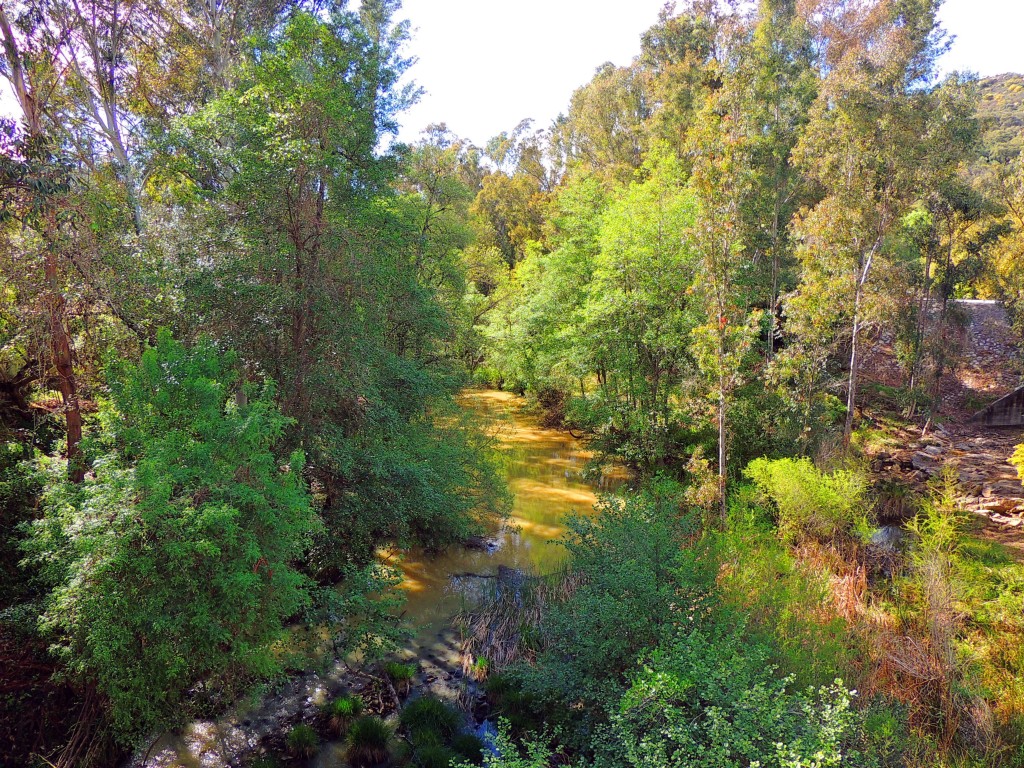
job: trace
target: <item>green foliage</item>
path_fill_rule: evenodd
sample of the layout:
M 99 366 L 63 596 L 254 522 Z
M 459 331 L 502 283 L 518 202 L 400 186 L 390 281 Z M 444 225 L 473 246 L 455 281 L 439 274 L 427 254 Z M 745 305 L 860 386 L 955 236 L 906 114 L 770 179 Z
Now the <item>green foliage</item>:
M 482 764 L 485 768 L 549 768 L 555 760 L 564 758 L 560 750 L 551 749 L 547 738 L 541 737 L 527 738 L 524 745 L 518 745 L 511 735 L 511 729 L 508 721 L 501 719 L 493 743 L 494 751 L 485 755 Z M 455 768 L 473 768 L 475 763 L 467 761 L 458 764 Z
M 289 751 L 294 755 L 299 757 L 310 758 L 315 754 L 319 744 L 319 738 L 315 730 L 311 727 L 303 723 L 292 728 L 288 733 L 286 737 L 286 743 Z
M 362 697 L 355 695 L 345 695 L 332 700 L 324 707 L 324 711 L 331 717 L 353 718 L 359 716 L 362 712 L 364 708 L 364 703 Z
M 392 682 L 406 684 L 410 682 L 415 676 L 417 668 L 415 664 L 409 664 L 391 661 L 384 664 L 383 668 L 385 673 Z
M 33 591 L 31 583 L 31 574 L 17 567 L 21 557 L 20 548 L 24 524 L 33 517 L 35 501 L 42 489 L 39 478 L 30 468 L 32 453 L 30 446 L 20 442 L 0 440 L 0 582 L 4 585 L 3 596 L 0 600 L 0 611 L 28 598 Z
M 407 94 L 395 85 L 407 63 L 396 53 L 406 36 L 405 26 L 390 28 L 390 2 L 366 14 L 339 8 L 327 14 L 290 13 L 239 67 L 230 84 L 203 107 L 174 122 L 159 155 L 160 178 L 180 184 L 179 205 L 192 225 L 213 235 L 201 245 L 187 238 L 181 247 L 194 256 L 179 261 L 192 312 L 182 315 L 216 329 L 218 339 L 243 355 L 252 368 L 270 372 L 279 384 L 282 410 L 295 420 L 288 439 L 309 451 L 309 476 L 322 491 L 321 530 L 310 558 L 311 571 L 324 582 L 342 578 L 352 566 L 367 565 L 382 542 L 443 548 L 475 531 L 480 518 L 501 512 L 505 498 L 487 447 L 475 425 L 460 417 L 450 398 L 460 379 L 447 357 L 466 277 L 452 252 L 466 241 L 445 209 L 465 204 L 465 191 L 445 176 L 442 147 L 409 156 L 401 195 L 392 189 L 398 157 L 377 150 Z
M 872 765 L 858 753 L 844 747 L 856 734 L 858 719 L 851 708 L 852 695 L 838 680 L 830 687 L 798 693 L 788 691 L 791 679 L 777 677 L 768 660 L 768 649 L 746 641 L 739 633 L 707 634 L 699 630 L 684 631 L 646 660 L 625 696 L 612 723 L 625 750 L 626 764 L 654 768 L 662 766 L 678 768 L 713 765 L 725 768 L 758 765 L 783 768 Z
M 571 557 L 571 569 L 579 575 L 581 583 L 567 600 L 549 608 L 541 626 L 542 648 L 535 667 L 520 671 L 527 691 L 564 703 L 582 702 L 592 716 L 616 696 L 641 651 L 658 645 L 678 620 L 677 615 L 701 611 L 713 578 L 707 562 L 702 562 L 698 552 L 683 545 L 693 529 L 690 517 L 681 514 L 673 498 L 660 499 L 650 493 L 619 497 L 603 497 L 598 503 L 595 516 L 571 518 L 563 544 Z
M 1017 446 L 1010 459 L 1010 463 L 1016 467 L 1019 476 L 1024 481 L 1024 444 L 1022 444 Z
M 421 696 L 411 701 L 404 707 L 399 716 L 400 721 L 414 743 L 430 743 L 435 740 L 442 744 L 449 744 L 462 725 L 463 718 L 459 711 L 446 702 L 430 696 Z
M 354 721 L 347 734 L 347 755 L 351 764 L 357 768 L 377 765 L 387 760 L 393 737 L 393 732 L 390 726 L 378 717 L 368 716 L 363 716 Z
M 322 707 L 323 711 L 329 719 L 329 723 L 333 731 L 340 734 L 352 720 L 362 714 L 364 707 L 363 699 L 357 695 L 346 695 L 331 700 Z
M 48 476 L 43 518 L 33 526 L 28 551 L 52 586 L 41 621 L 67 671 L 85 685 L 95 685 L 109 704 L 111 719 L 123 739 L 136 738 L 181 720 L 190 712 L 187 692 L 199 683 L 234 690 L 249 676 L 268 676 L 280 670 L 271 644 L 282 636 L 283 622 L 309 604 L 309 582 L 292 565 L 304 552 L 317 525 L 302 478 L 303 454 L 296 452 L 284 461 L 274 452 L 288 423 L 273 404 L 274 387 L 244 385 L 248 402 L 239 406 L 233 397 L 241 385 L 231 355 L 220 355 L 209 341 L 188 349 L 162 331 L 156 347 L 147 350 L 138 365 L 116 364 L 109 369 L 111 402 L 104 412 L 104 442 L 95 444 L 94 476 L 79 487 L 62 482 L 63 468 L 56 460 L 43 463 Z
M 817 469 L 808 458 L 771 460 L 762 458 L 751 461 L 744 473 L 774 505 L 778 513 L 778 525 L 781 537 L 791 541 L 810 539 L 822 542 L 836 541 L 852 535 L 860 522 L 866 518 L 866 483 L 863 477 L 855 471 L 841 470 L 825 473 Z
M 460 757 L 465 759 L 476 765 L 482 764 L 484 752 L 487 748 L 483 740 L 474 733 L 463 732 L 454 736 L 451 741 L 451 747 Z
M 852 636 L 852 626 L 841 617 L 824 614 L 820 607 L 833 600 L 829 573 L 800 562 L 786 543 L 780 541 L 770 513 L 756 504 L 757 491 L 749 485 L 733 490 L 728 527 L 712 538 L 716 559 L 722 564 L 718 584 L 725 613 L 743 621 L 749 636 L 763 647 L 770 649 L 772 661 L 786 675 L 794 676 L 798 687 L 822 687 L 838 677 L 848 680 L 857 679 L 862 653 Z
M 448 768 L 459 756 L 455 751 L 447 747 L 434 744 L 420 746 L 414 753 L 414 764 L 422 768 Z

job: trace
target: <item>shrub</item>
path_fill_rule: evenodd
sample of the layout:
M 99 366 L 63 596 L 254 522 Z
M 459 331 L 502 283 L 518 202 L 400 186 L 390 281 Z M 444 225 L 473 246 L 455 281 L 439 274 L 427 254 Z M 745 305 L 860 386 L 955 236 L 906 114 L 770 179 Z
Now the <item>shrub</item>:
M 304 724 L 294 726 L 285 737 L 289 752 L 298 757 L 310 758 L 315 754 L 319 745 L 319 739 L 313 728 Z
M 486 746 L 482 739 L 473 733 L 463 732 L 456 735 L 451 742 L 451 747 L 458 755 L 475 764 L 479 764 L 482 762 L 484 753 Z
M 671 643 L 651 655 L 624 697 L 612 723 L 619 746 L 630 764 L 647 768 L 697 768 L 703 766 L 727 768 L 755 765 L 778 768 L 793 766 L 842 766 L 848 768 L 870 764 L 863 755 L 847 746 L 857 736 L 859 719 L 851 707 L 852 694 L 837 680 L 831 685 L 794 694 L 787 689 L 791 679 L 776 676 L 766 647 L 753 644 L 736 632 L 716 633 L 695 630 L 681 632 Z
M 354 721 L 348 732 L 347 741 L 348 745 L 347 756 L 350 763 L 358 768 L 377 765 L 388 759 L 393 733 L 391 727 L 378 717 L 368 716 L 363 716 Z
M 688 519 L 680 516 L 674 496 L 665 500 L 646 494 L 635 494 L 623 498 L 606 497 L 599 500 L 596 517 L 570 518 L 563 544 L 568 550 L 579 585 L 567 598 L 549 606 L 542 622 L 542 647 L 536 668 L 523 668 L 517 673 L 527 691 L 543 699 L 578 702 L 597 710 L 619 695 L 640 652 L 657 645 L 678 619 L 677 613 L 703 601 L 713 581 L 713 565 L 687 545 L 694 528 Z
M 281 666 L 272 646 L 282 635 L 284 622 L 310 603 L 312 582 L 296 567 L 319 525 L 303 480 L 303 454 L 283 455 L 280 448 L 291 422 L 278 411 L 273 386 L 243 385 L 235 357 L 220 353 L 211 341 L 187 348 L 161 331 L 155 348 L 147 349 L 138 364 L 112 364 L 108 371 L 111 401 L 102 412 L 105 440 L 89 448 L 98 454 L 91 477 L 78 486 L 65 482 L 66 469 L 56 461 L 48 462 L 49 482 L 43 505 L 45 517 L 35 522 L 27 549 L 52 587 L 40 619 L 70 678 L 95 687 L 107 704 L 115 736 L 125 743 L 188 717 L 196 699 L 188 693 L 204 680 L 208 691 L 221 689 L 230 698 L 229 682 L 273 675 Z M 248 394 L 245 403 L 235 401 L 240 389 Z
M 362 698 L 357 695 L 347 695 L 333 699 L 325 705 L 324 710 L 329 719 L 330 726 L 336 733 L 340 733 L 349 722 L 362 713 L 364 706 Z
M 459 757 L 452 749 L 438 745 L 428 745 L 422 747 L 417 750 L 414 756 L 414 763 L 421 768 L 448 768 Z
M 439 743 L 448 743 L 461 727 L 463 719 L 460 713 L 452 706 L 436 698 L 423 696 L 408 703 L 398 717 L 414 743 L 434 742 Z M 431 736 L 438 737 L 433 740 Z
M 1024 442 L 1023 444 L 1018 445 L 1010 459 L 1010 463 L 1017 468 L 1018 475 L 1024 482 Z
M 510 725 L 507 720 L 500 719 L 497 732 L 494 737 L 494 754 L 489 754 L 484 761 L 485 768 L 550 768 L 550 766 L 568 764 L 560 750 L 556 752 L 548 746 L 548 737 L 534 734 L 526 737 L 522 746 L 512 739 Z M 452 768 L 475 768 L 472 762 L 463 761 Z
M 762 457 L 751 462 L 744 473 L 775 506 L 778 512 L 778 525 L 781 536 L 790 542 L 810 539 L 822 542 L 833 542 L 850 536 L 858 522 L 864 518 L 866 486 L 864 478 L 857 472 L 840 470 L 827 474 L 820 471 L 807 458 L 770 460 Z

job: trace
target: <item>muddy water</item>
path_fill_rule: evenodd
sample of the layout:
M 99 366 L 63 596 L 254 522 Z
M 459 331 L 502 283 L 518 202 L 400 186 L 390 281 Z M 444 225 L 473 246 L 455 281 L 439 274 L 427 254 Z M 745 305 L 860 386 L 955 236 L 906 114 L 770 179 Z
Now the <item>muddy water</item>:
M 479 576 L 494 575 L 500 565 L 536 573 L 547 573 L 557 568 L 566 556 L 563 548 L 554 543 L 564 532 L 563 520 L 568 513 L 590 513 L 598 492 L 612 489 L 623 482 L 624 475 L 612 471 L 593 483 L 585 481 L 582 473 L 591 455 L 567 432 L 540 427 L 537 417 L 525 410 L 523 399 L 506 392 L 470 390 L 461 397 L 463 406 L 479 413 L 486 427 L 493 430 L 502 455 L 505 478 L 514 496 L 510 519 L 488 533 L 492 546 L 487 550 L 457 549 L 433 558 L 416 551 L 407 553 L 400 563 L 405 578 L 402 587 L 407 595 L 406 616 L 415 632 L 413 653 L 427 648 L 466 601 L 472 600 L 481 587 Z

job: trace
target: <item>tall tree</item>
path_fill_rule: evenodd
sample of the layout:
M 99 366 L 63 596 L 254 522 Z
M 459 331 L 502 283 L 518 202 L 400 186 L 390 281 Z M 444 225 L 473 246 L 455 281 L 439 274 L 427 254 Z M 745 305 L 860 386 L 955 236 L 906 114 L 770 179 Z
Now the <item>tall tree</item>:
M 885 237 L 920 195 L 928 117 L 932 103 L 930 89 L 936 59 L 946 46 L 936 18 L 938 0 L 887 0 L 874 9 L 886 22 L 868 27 L 856 45 L 849 44 L 827 71 L 804 134 L 794 152 L 798 164 L 825 192 L 823 200 L 800 216 L 798 230 L 803 240 L 801 257 L 807 272 L 826 276 L 840 289 L 841 300 L 833 311 L 836 321 L 847 325 L 848 353 L 844 442 L 849 440 L 853 428 L 859 372 L 862 360 L 861 338 L 872 290 L 870 281 L 876 260 L 885 257 Z M 859 22 L 860 8 L 854 3 L 847 9 L 852 20 Z M 800 291 L 808 291 L 812 285 L 804 278 Z

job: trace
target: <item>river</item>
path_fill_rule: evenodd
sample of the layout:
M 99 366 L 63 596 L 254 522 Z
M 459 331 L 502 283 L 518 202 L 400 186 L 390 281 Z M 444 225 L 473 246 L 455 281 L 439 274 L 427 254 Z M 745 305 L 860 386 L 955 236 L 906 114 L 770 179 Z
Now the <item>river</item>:
M 554 543 L 564 532 L 564 517 L 571 513 L 589 514 L 600 490 L 612 490 L 623 482 L 625 473 L 611 472 L 592 483 L 582 476 L 590 455 L 582 444 L 566 432 L 541 427 L 536 416 L 528 411 L 522 398 L 506 392 L 470 389 L 459 398 L 463 407 L 479 414 L 483 427 L 493 432 L 501 453 L 503 474 L 514 497 L 509 518 L 487 531 L 491 546 L 485 549 L 456 548 L 437 556 L 414 550 L 395 557 L 404 577 L 401 585 L 406 597 L 404 616 L 413 634 L 402 655 L 417 662 L 419 685 L 441 695 L 460 685 L 458 640 L 450 619 L 480 591 L 484 577 L 495 574 L 500 565 L 532 573 L 548 573 L 564 562 L 565 550 Z M 272 729 L 282 710 L 307 711 L 345 674 L 340 664 L 325 676 L 309 676 L 293 681 L 286 691 L 254 707 L 240 707 L 217 722 L 195 722 L 176 734 L 166 734 L 154 746 L 146 766 L 213 766 L 227 763 L 225 756 Z M 311 764 L 319 768 L 341 765 L 342 744 L 326 744 Z

